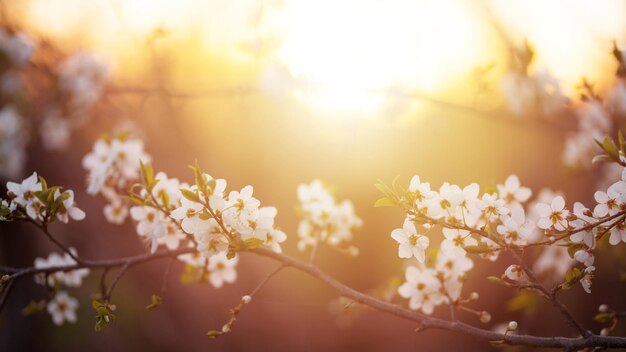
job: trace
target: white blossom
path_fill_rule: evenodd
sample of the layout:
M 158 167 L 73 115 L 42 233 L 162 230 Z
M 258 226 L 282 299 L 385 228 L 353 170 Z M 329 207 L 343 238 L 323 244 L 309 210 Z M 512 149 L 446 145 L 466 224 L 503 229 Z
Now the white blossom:
M 444 297 L 440 291 L 441 284 L 431 269 L 424 268 L 420 269 L 413 266 L 406 267 L 405 278 L 406 281 L 397 289 L 400 296 L 409 300 L 409 305 L 410 309 L 415 310 L 421 309 L 424 314 L 432 314 L 436 306 L 444 302 Z
M 68 119 L 61 117 L 57 113 L 53 113 L 46 116 L 43 120 L 39 128 L 39 132 L 44 148 L 51 151 L 56 151 L 65 149 L 69 144 L 72 127 Z
M 103 138 L 96 141 L 91 152 L 84 157 L 82 161 L 83 168 L 88 171 L 88 183 L 87 192 L 90 194 L 96 194 L 103 191 L 103 188 L 126 189 L 130 184 L 138 179 L 140 175 L 140 161 L 147 164 L 150 160 L 150 156 L 145 153 L 143 149 L 143 142 L 137 139 L 131 139 L 118 137 L 109 141 Z
M 584 250 L 579 250 L 575 252 L 574 257 L 578 262 L 582 263 L 587 267 L 592 266 L 594 262 L 594 256 L 591 252 Z
M 485 193 L 480 200 L 477 201 L 477 205 L 478 207 L 489 221 L 493 221 L 497 220 L 500 216 L 508 214 L 510 210 L 505 207 L 505 200 L 500 198 L 495 194 L 489 194 Z
M 438 274 L 438 277 L 443 278 L 443 283 L 446 294 L 452 301 L 456 301 L 460 296 L 463 282 L 464 282 L 466 273 L 473 268 L 473 261 L 468 257 L 466 252 L 457 250 L 447 251 L 443 250 L 438 253 L 435 267 Z
M 81 209 L 77 207 L 74 198 L 74 194 L 72 190 L 68 190 L 61 193 L 58 189 L 53 196 L 55 200 L 61 197 L 63 198 L 62 205 L 56 212 L 56 218 L 63 223 L 67 223 L 70 217 L 74 220 L 79 221 L 84 219 L 86 215 Z
M 27 137 L 25 132 L 25 125 L 22 117 L 14 106 L 7 105 L 0 110 L 0 176 L 10 179 L 20 176 L 26 160 L 26 147 Z
M 106 220 L 113 224 L 117 224 L 118 225 L 124 222 L 128 215 L 128 208 L 121 200 L 117 200 L 105 205 L 103 210 Z
M 216 288 L 222 287 L 224 283 L 233 283 L 237 277 L 237 273 L 235 269 L 238 262 L 238 255 L 231 259 L 227 259 L 226 253 L 222 252 L 214 255 L 209 258 L 208 268 L 209 272 L 209 282 Z
M 497 185 L 498 192 L 500 197 L 505 200 L 507 204 L 518 204 L 525 203 L 529 199 L 532 194 L 531 190 L 526 187 L 522 187 L 518 178 L 516 175 L 510 175 L 505 181 L 504 185 Z
M 588 266 L 584 271 L 583 273 L 584 275 L 580 281 L 581 284 L 586 293 L 591 293 L 592 280 L 594 276 L 595 267 L 593 266 Z
M 573 212 L 577 219 L 570 222 L 570 225 L 577 231 L 570 236 L 570 240 L 575 243 L 584 242 L 588 248 L 595 248 L 595 236 L 594 231 L 590 230 L 581 230 L 594 222 L 593 213 L 580 202 L 576 202 L 574 205 Z
M 550 204 L 543 203 L 539 203 L 536 205 L 536 209 L 540 217 L 537 223 L 537 226 L 543 229 L 548 229 L 553 228 L 559 231 L 563 231 L 567 228 L 568 224 L 567 218 L 570 212 L 565 207 L 565 202 L 562 196 L 557 196 L 552 200 Z
M 623 199 L 626 195 L 626 182 L 620 180 L 609 187 L 606 192 L 600 191 L 595 191 L 594 198 L 598 203 L 594 209 L 594 216 L 600 218 L 608 215 L 612 216 L 618 213 L 623 203 Z
M 166 236 L 168 231 L 167 225 L 168 221 L 163 214 L 154 208 L 146 206 L 133 206 L 130 210 L 131 218 L 137 222 L 136 229 L 137 233 L 145 239 L 150 245 L 150 249 L 152 253 L 156 252 L 160 239 Z
M 79 52 L 68 57 L 63 61 L 59 67 L 59 85 L 61 90 L 69 94 L 71 107 L 78 110 L 84 110 L 100 98 L 103 91 L 104 85 L 110 74 L 111 69 L 109 64 L 100 56 L 94 53 L 88 52 Z
M 314 246 L 320 242 L 324 242 L 332 246 L 339 246 L 352 239 L 353 231 L 362 225 L 362 221 L 355 213 L 354 207 L 351 201 L 347 200 L 337 203 L 335 199 L 319 180 L 315 180 L 308 184 L 300 184 L 298 187 L 298 194 L 299 206 L 303 217 L 298 226 L 298 235 L 300 239 L 298 243 L 298 249 L 302 251 Z
M 61 284 L 70 287 L 80 287 L 84 278 L 89 275 L 90 271 L 87 267 L 69 271 L 58 271 L 47 275 L 48 280 L 47 285 L 53 287 L 57 284 Z M 70 266 L 75 265 L 76 261 L 68 254 L 61 255 L 53 252 L 46 258 L 36 258 L 34 261 L 34 267 L 38 269 L 44 269 L 53 267 Z M 35 276 L 35 281 L 40 284 L 46 284 L 43 276 Z M 68 249 L 75 255 L 77 254 L 76 250 L 73 248 Z
M 419 262 L 423 263 L 425 259 L 425 251 L 429 244 L 429 239 L 424 235 L 418 234 L 414 223 L 408 216 L 404 221 L 403 228 L 392 230 L 391 237 L 398 242 L 398 256 L 401 258 L 408 258 L 415 257 Z
M 525 214 L 522 207 L 515 207 L 509 215 L 502 216 L 502 225 L 497 225 L 497 232 L 504 237 L 505 242 L 508 244 L 519 245 L 523 245 L 527 243 L 527 240 L 530 236 L 531 230 L 525 220 Z
M 74 298 L 68 295 L 66 291 L 60 291 L 56 293 L 53 299 L 48 302 L 47 306 L 47 310 L 49 314 L 50 314 L 55 325 L 59 326 L 66 322 L 74 323 L 77 321 L 76 310 L 79 305 L 78 301 Z
M 464 247 L 470 246 L 474 246 L 478 245 L 478 241 L 472 237 L 470 232 L 466 230 L 458 229 L 444 228 L 442 229 L 445 239 L 441 244 L 441 249 L 448 252 L 453 251 L 461 251 L 465 253 Z
M 545 275 L 555 281 L 560 280 L 565 276 L 566 271 L 572 267 L 575 263 L 575 261 L 571 259 L 567 251 L 567 247 L 558 245 L 556 242 L 554 245 L 544 246 L 542 252 L 536 260 L 532 268 L 533 272 L 537 275 Z

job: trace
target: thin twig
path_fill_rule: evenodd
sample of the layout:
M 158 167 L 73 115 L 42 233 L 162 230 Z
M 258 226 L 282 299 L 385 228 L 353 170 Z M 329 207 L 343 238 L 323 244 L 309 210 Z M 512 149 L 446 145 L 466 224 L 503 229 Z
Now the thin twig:
M 543 294 L 545 298 L 553 304 L 565 318 L 569 324 L 577 330 L 581 335 L 586 337 L 591 335 L 591 332 L 585 328 L 574 318 L 565 305 L 556 298 L 556 291 L 550 291 L 542 285 L 534 274 L 534 273 L 525 263 L 518 253 L 514 250 L 509 250 L 513 256 L 519 263 L 525 273 L 535 288 Z

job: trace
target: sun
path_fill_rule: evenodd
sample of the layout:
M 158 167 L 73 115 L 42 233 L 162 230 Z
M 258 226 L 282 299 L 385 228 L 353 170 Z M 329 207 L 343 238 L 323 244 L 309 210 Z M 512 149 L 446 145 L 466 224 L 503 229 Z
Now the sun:
M 475 18 L 462 1 L 453 0 L 416 2 L 398 1 L 303 1 L 293 0 L 289 6 L 291 24 L 277 57 L 288 67 L 293 77 L 303 82 L 306 89 L 299 89 L 294 94 L 323 110 L 349 113 L 374 114 L 386 105 L 386 91 L 396 87 L 434 91 L 475 67 L 488 49 L 483 46 L 483 36 Z

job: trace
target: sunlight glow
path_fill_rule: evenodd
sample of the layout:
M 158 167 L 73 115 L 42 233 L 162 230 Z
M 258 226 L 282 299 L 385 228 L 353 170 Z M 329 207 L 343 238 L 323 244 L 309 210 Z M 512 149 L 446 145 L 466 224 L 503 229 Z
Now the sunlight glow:
M 264 90 L 266 86 L 277 87 L 325 114 L 336 116 L 376 116 L 385 112 L 391 102 L 390 93 L 419 91 L 435 96 L 464 94 L 459 90 L 471 87 L 471 71 L 477 67 L 495 64 L 497 75 L 506 72 L 507 46 L 497 37 L 485 10 L 489 9 L 513 45 L 519 45 L 527 37 L 537 50 L 536 70 L 546 68 L 560 81 L 566 94 L 574 95 L 582 75 L 601 84 L 613 75 L 606 67 L 613 64 L 609 55 L 613 38 L 621 45 L 626 44 L 622 26 L 626 18 L 626 3 L 620 0 L 608 0 L 601 5 L 584 0 L 530 1 L 521 2 L 513 0 L 486 1 L 484 7 L 475 2 L 463 0 L 430 0 L 416 1 L 394 0 L 317 0 L 248 0 L 207 2 L 192 0 L 117 0 L 109 2 L 94 0 L 31 0 L 20 3 L 25 21 L 44 35 L 62 41 L 63 45 L 85 47 L 112 53 L 119 61 L 120 71 L 143 65 L 137 53 L 155 28 L 164 27 L 168 33 L 168 54 L 182 61 L 193 59 L 197 64 L 190 69 L 207 69 L 210 79 L 230 82 L 255 77 L 264 82 L 250 82 L 251 87 L 260 84 L 262 93 L 274 93 L 272 89 Z M 213 67 L 208 58 L 230 65 L 228 71 Z M 275 67 L 284 71 L 280 76 L 268 79 Z M 219 77 L 214 71 L 240 75 L 236 77 Z M 493 89 L 498 90 L 498 83 L 492 83 Z
M 434 91 L 471 69 L 486 51 L 481 42 L 480 29 L 462 1 L 431 1 L 415 3 L 399 1 L 376 2 L 372 1 L 294 1 L 290 7 L 292 25 L 278 56 L 289 68 L 294 77 L 304 80 L 316 90 L 301 95 L 314 105 L 324 109 L 367 111 L 371 112 L 383 107 L 384 101 L 383 90 L 400 85 L 428 91 Z

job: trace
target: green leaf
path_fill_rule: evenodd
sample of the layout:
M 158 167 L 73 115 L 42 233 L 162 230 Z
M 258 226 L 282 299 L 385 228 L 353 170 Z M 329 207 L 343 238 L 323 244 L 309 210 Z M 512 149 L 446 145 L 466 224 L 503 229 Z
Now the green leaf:
M 258 247 L 264 244 L 264 241 L 260 239 L 256 238 L 250 238 L 243 241 L 243 249 L 253 249 Z
M 152 294 L 151 299 L 151 303 L 145 307 L 149 310 L 155 309 L 161 305 L 162 303 L 162 298 L 159 296 L 155 294 Z
M 384 197 L 379 199 L 375 202 L 374 207 L 395 207 L 396 205 L 396 203 L 392 200 L 387 197 Z
M 193 191 L 186 189 L 180 189 L 181 192 L 183 196 L 184 197 L 189 200 L 193 202 L 199 203 L 201 202 L 199 197 L 197 193 Z
M 376 183 L 374 186 L 380 191 L 387 197 L 393 199 L 395 199 L 394 193 L 384 182 L 380 181 L 379 182 L 381 183 Z
M 181 283 L 186 284 L 191 284 L 200 283 L 204 281 L 206 272 L 205 268 L 196 267 L 188 264 L 186 264 L 183 272 L 180 277 Z
M 605 136 L 602 142 L 595 140 L 598 145 L 599 145 L 612 160 L 618 162 L 620 161 L 618 148 L 617 147 L 612 139 L 607 136 Z
M 131 196 L 123 196 L 123 197 L 131 202 L 136 205 L 143 206 L 147 205 L 146 201 L 134 195 L 129 195 Z
M 600 312 L 602 313 L 598 313 L 594 318 L 594 321 L 601 323 L 606 323 L 610 322 L 614 319 L 615 315 L 614 313 L 610 312 Z
M 100 300 L 98 300 L 94 299 L 93 301 L 92 299 L 92 308 L 93 306 L 94 310 L 97 310 L 102 307 L 105 307 L 104 303 Z
M 217 180 L 213 178 L 212 179 L 208 181 L 207 185 L 207 189 L 208 195 L 212 195 L 216 186 Z
M 144 164 L 142 160 L 140 160 L 140 164 L 142 179 L 147 191 L 151 192 L 154 187 L 158 182 L 159 181 L 154 179 L 154 171 L 152 166 L 148 163 L 149 164 Z
M 194 171 L 194 173 L 195 183 L 197 187 L 201 192 L 205 192 L 206 188 L 206 180 L 203 174 L 202 173 L 201 169 L 197 160 L 196 159 L 194 165 L 189 167 Z
M 48 185 L 44 177 L 43 176 L 39 176 L 40 183 L 42 184 L 42 190 L 46 190 L 48 187 Z
M 570 288 L 584 276 L 583 272 L 582 272 L 577 268 L 574 268 L 567 270 L 565 277 L 565 282 L 560 286 L 564 289 L 568 289 Z
M 490 253 L 494 251 L 494 248 L 486 244 L 482 243 L 478 245 L 465 246 L 463 247 L 467 252 L 472 253 Z
M 499 284 L 502 285 L 506 285 L 506 282 L 499 277 L 494 276 L 491 276 L 487 277 L 487 280 L 493 283 Z
M 602 154 L 601 155 L 597 155 L 592 158 L 592 164 L 595 164 L 612 162 L 612 160 L 608 155 Z
M 212 339 L 217 337 L 223 334 L 223 333 L 224 332 L 215 330 L 211 330 L 207 332 L 207 336 Z
M 160 200 L 162 205 L 166 208 L 168 208 L 170 204 L 170 199 L 169 194 L 165 191 L 163 190 L 159 192 L 158 196 Z
M 21 314 L 25 316 L 32 315 L 32 314 L 42 312 L 45 305 L 43 301 L 37 302 L 33 300 L 31 300 L 28 305 L 24 307 L 21 311 Z

